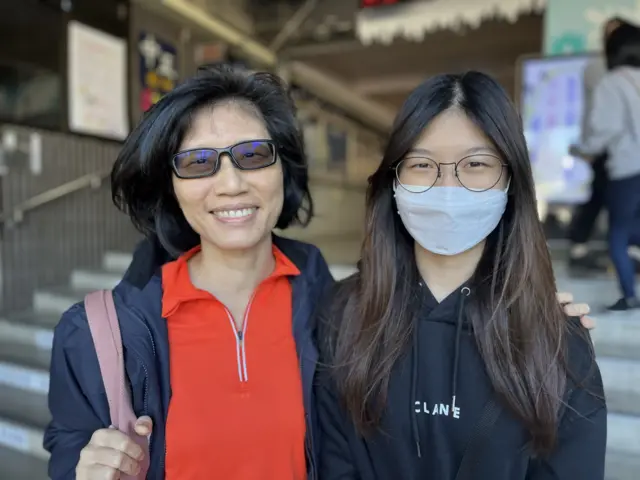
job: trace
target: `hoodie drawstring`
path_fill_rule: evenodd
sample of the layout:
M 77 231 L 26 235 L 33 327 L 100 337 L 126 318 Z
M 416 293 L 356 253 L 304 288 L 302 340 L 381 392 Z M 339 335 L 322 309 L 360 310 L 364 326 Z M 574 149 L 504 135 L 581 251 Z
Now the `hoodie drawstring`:
M 419 346 L 419 329 L 420 321 L 417 317 L 414 326 L 412 343 L 411 382 L 411 397 L 415 403 L 411 405 L 412 431 L 418 458 L 421 458 L 421 450 L 419 430 L 417 416 L 414 411 L 416 398 L 418 378 Z M 460 344 L 464 315 L 464 311 L 465 299 L 470 295 L 471 291 L 468 287 L 463 287 L 460 292 L 462 295 L 460 299 L 457 319 L 456 320 L 456 329 L 454 349 L 454 356 L 452 382 L 452 409 L 456 407 L 457 382 L 458 378 L 460 348 Z
M 468 287 L 464 287 L 460 290 L 462 295 L 459 304 L 459 308 L 456 327 L 456 331 L 454 351 L 454 359 L 452 381 L 452 408 L 455 408 L 456 403 L 457 385 L 459 366 L 460 342 L 464 316 L 464 310 L 465 300 L 470 294 L 470 290 Z
M 415 403 L 417 388 L 418 365 L 419 357 L 419 326 L 420 322 L 419 318 L 416 318 L 413 334 L 412 359 L 411 373 L 412 377 L 411 382 L 411 397 Z M 414 411 L 414 406 L 411 404 L 412 432 L 417 451 L 418 458 L 421 458 L 421 451 L 419 430 L 418 429 L 417 416 Z

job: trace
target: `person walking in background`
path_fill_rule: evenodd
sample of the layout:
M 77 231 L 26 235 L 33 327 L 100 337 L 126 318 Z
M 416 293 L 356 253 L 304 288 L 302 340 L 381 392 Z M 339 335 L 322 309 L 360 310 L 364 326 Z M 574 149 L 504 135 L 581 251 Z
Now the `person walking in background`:
M 594 91 L 592 108 L 589 113 L 588 126 L 589 135 L 578 145 L 572 147 L 569 152 L 594 162 L 603 151 L 608 154 L 605 164 L 609 178 L 606 190 L 606 204 L 609 216 L 609 230 L 608 234 L 609 252 L 619 280 L 622 298 L 607 308 L 613 311 L 623 311 L 640 307 L 635 288 L 635 265 L 628 251 L 629 245 L 640 245 L 640 28 L 620 20 L 618 25 L 609 35 L 606 42 L 606 56 L 608 71 Z
M 593 175 L 591 186 L 591 196 L 587 202 L 578 206 L 573 213 L 572 220 L 568 230 L 568 235 L 570 243 L 569 265 L 572 274 L 581 274 L 593 270 L 600 270 L 602 266 L 598 256 L 590 251 L 588 244 L 594 230 L 598 218 L 605 205 L 605 196 L 607 181 L 607 174 L 605 166 L 606 152 L 602 152 L 594 158 L 592 163 Z M 597 85 L 607 72 L 605 54 L 590 59 L 583 73 L 584 110 L 582 125 L 582 139 L 589 138 L 589 114 L 592 109 L 593 99 L 593 94 Z M 603 31 L 604 43 L 610 35 L 620 24 L 619 19 L 612 19 L 605 24 Z
M 606 58 L 611 66 L 615 63 L 615 59 L 619 56 L 618 54 L 619 50 L 627 45 L 640 44 L 640 28 L 634 24 L 617 17 L 611 21 L 614 30 L 618 29 L 618 31 L 611 41 L 606 42 Z M 640 274 L 640 248 L 636 245 L 629 245 L 628 252 L 635 265 L 635 271 Z M 640 222 L 640 214 L 638 217 Z

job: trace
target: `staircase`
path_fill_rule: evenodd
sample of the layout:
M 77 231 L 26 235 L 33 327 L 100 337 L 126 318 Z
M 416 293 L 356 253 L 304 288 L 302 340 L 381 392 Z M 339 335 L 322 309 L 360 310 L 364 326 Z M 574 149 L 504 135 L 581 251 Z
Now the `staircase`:
M 62 313 L 91 290 L 113 287 L 121 278 L 131 259 L 130 255 L 115 253 L 106 253 L 101 271 L 75 270 L 67 287 L 46 289 L 35 292 L 33 299 L 33 310 L 0 320 L 0 480 L 43 480 L 48 478 L 47 471 L 48 454 L 42 447 L 43 431 L 50 419 L 47 403 L 49 376 L 48 372 L 54 328 Z
M 53 328 L 60 318 L 61 313 L 91 290 L 112 287 L 118 282 L 131 260 L 130 254 L 107 253 L 103 260 L 102 270 L 78 270 L 72 273 L 69 286 L 35 291 L 32 310 L 0 320 L 0 480 L 46 480 L 48 454 L 42 448 L 42 433 L 49 419 L 46 396 L 49 382 L 48 373 Z M 640 313 L 616 315 L 598 315 L 598 327 L 593 334 L 599 363 L 604 380 L 610 412 L 607 463 L 607 480 L 637 480 L 640 476 Z M 577 281 L 569 279 L 558 267 L 558 288 L 574 293 L 577 299 L 588 301 L 594 306 L 601 299 L 615 299 L 617 286 L 611 279 L 583 280 Z M 332 269 L 333 276 L 340 278 L 351 273 L 352 267 L 335 265 Z
M 590 303 L 593 315 L 598 321 L 598 326 L 592 333 L 598 363 L 603 379 L 609 412 L 608 423 L 608 442 L 606 480 L 630 480 L 640 478 L 640 312 L 611 313 L 603 311 L 604 305 L 615 301 L 619 296 L 618 287 L 614 277 L 607 275 L 591 278 L 574 279 L 569 277 L 563 264 L 559 262 L 555 267 L 558 290 L 572 292 L 577 301 Z

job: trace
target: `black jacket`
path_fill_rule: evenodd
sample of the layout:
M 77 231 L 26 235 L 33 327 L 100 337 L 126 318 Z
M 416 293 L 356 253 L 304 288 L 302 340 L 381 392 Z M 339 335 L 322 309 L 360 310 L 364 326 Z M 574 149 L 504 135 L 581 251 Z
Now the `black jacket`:
M 160 480 L 164 479 L 165 426 L 171 394 L 169 367 L 169 348 L 166 322 L 161 315 L 162 284 L 158 269 L 168 257 L 152 244 L 144 242 L 138 249 L 125 279 L 114 289 L 114 297 L 122 334 L 126 372 L 131 385 L 134 411 L 138 416 L 149 415 L 154 423 L 151 444 L 149 479 Z M 81 449 L 88 444 L 93 431 L 110 426 L 109 409 L 96 355 L 90 335 L 83 302 L 70 308 L 63 316 L 55 331 L 52 355 L 49 399 L 52 421 L 45 432 L 44 447 L 50 452 L 49 475 L 52 480 L 71 480 L 75 478 L 75 469 Z M 320 298 L 333 281 L 326 262 L 317 248 L 297 241 L 274 237 L 274 243 L 300 270 L 302 274 L 292 278 L 293 330 L 301 371 L 307 426 L 307 454 L 310 470 L 309 479 L 316 479 L 317 420 L 312 388 L 318 355 L 313 339 L 315 311 Z
M 557 446 L 548 459 L 534 458 L 528 447 L 529 435 L 521 423 L 497 400 L 464 312 L 464 303 L 469 290 L 455 292 L 439 304 L 427 289 L 423 288 L 424 301 L 410 351 L 396 365 L 391 376 L 387 403 L 380 429 L 364 438 L 357 434 L 338 399 L 332 377 L 322 369 L 316 386 L 320 428 L 323 440 L 320 456 L 320 480 L 458 480 L 603 480 L 606 437 L 606 411 L 601 377 L 592 353 L 592 347 L 585 332 L 576 330 L 569 340 L 569 367 L 582 388 L 571 382 L 567 394 L 568 406 L 562 413 Z M 467 475 L 456 476 L 468 445 L 474 445 L 468 454 L 475 462 Z M 571 319 L 577 329 L 582 328 L 577 320 Z M 321 363 L 325 353 L 321 346 Z

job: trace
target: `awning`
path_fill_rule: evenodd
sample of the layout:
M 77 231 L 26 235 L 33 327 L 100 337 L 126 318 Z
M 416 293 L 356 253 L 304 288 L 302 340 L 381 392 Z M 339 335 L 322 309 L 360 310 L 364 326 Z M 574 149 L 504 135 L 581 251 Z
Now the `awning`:
M 436 30 L 447 29 L 454 30 L 466 27 L 476 28 L 485 20 L 497 18 L 502 18 L 514 23 L 520 15 L 533 12 L 543 12 L 547 0 L 431 0 L 433 1 L 411 3 L 392 7 L 369 8 L 359 11 L 356 17 L 356 33 L 362 43 L 366 45 L 376 42 L 388 44 L 398 37 L 414 41 L 422 41 L 426 34 Z

